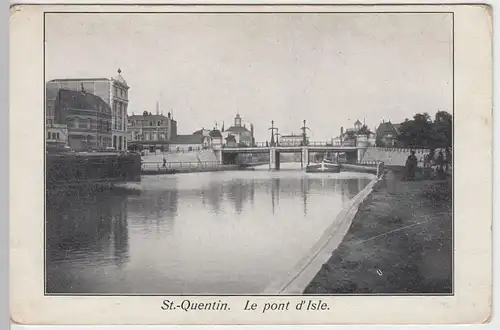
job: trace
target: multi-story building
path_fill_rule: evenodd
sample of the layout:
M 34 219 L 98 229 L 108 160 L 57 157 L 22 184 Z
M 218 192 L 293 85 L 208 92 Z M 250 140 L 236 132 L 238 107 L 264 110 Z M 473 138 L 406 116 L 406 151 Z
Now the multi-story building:
M 366 125 L 357 120 L 354 124 L 354 128 L 348 128 L 344 131 L 343 126 L 341 129 L 341 134 L 333 139 L 332 137 L 331 143 L 335 145 L 354 146 L 359 142 L 364 145 L 370 146 L 374 146 L 375 142 L 376 134 L 369 130 Z
M 112 131 L 111 146 L 117 150 L 127 150 L 127 120 L 128 94 L 129 86 L 121 74 L 121 70 L 118 68 L 118 75 L 113 78 L 84 78 L 58 79 L 50 80 L 46 85 L 46 117 L 48 125 L 58 120 L 55 111 L 55 103 L 60 89 L 89 93 L 98 97 L 104 101 L 111 109 L 111 129 Z
M 235 141 L 234 143 L 248 146 L 252 146 L 255 143 L 254 138 L 254 131 L 253 124 L 250 124 L 250 130 L 245 126 L 247 125 L 242 125 L 242 121 L 241 117 L 238 113 L 234 119 L 234 124 L 227 129 L 223 128 L 221 133 L 226 141 L 229 136 L 232 135 Z M 231 143 L 233 143 L 233 139 L 231 137 Z
M 378 127 L 376 131 L 376 143 L 377 147 L 394 147 L 397 137 L 399 134 L 399 130 L 400 125 L 393 124 L 389 121 L 387 122 L 383 121 Z
M 287 135 L 281 135 L 278 142 L 280 146 L 299 146 L 303 144 L 303 140 L 304 140 L 303 134 L 292 134 L 294 133 Z M 308 140 L 307 136 L 306 139 Z
M 79 91 L 59 89 L 55 100 L 53 104 L 52 113 L 53 121 L 47 122 L 47 141 L 57 143 L 58 140 L 67 140 L 67 144 L 73 149 L 79 151 L 84 151 L 95 149 L 103 149 L 112 146 L 112 112 L 110 106 L 98 96 L 84 91 Z
M 46 145 L 52 147 L 56 147 L 60 148 L 64 147 L 69 146 L 68 128 L 66 124 L 55 124 L 51 122 L 50 125 L 46 125 Z
M 141 115 L 133 115 L 128 117 L 128 129 L 130 142 L 149 148 L 153 147 L 156 150 L 156 146 L 163 146 L 173 139 L 177 136 L 177 122 L 172 117 L 170 111 L 167 116 L 165 116 L 157 111 L 156 116 L 146 111 Z

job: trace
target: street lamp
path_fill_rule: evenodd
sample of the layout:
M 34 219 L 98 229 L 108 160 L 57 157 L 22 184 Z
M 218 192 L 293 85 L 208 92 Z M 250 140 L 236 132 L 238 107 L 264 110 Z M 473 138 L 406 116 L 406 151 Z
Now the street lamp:
M 275 136 L 276 134 L 276 145 L 279 145 L 279 141 L 278 137 L 282 135 L 279 133 L 278 132 L 278 128 L 275 128 L 276 132 Z
M 310 130 L 310 128 L 306 126 L 306 120 L 303 120 L 303 127 L 301 127 L 303 138 L 302 145 L 306 146 L 308 143 L 306 134 L 306 130 Z
M 274 120 L 271 121 L 271 127 L 267 129 L 270 130 L 271 130 L 271 139 L 270 146 L 274 146 L 276 143 L 275 144 L 274 134 L 274 130 L 278 130 L 276 129 L 278 128 L 274 127 Z

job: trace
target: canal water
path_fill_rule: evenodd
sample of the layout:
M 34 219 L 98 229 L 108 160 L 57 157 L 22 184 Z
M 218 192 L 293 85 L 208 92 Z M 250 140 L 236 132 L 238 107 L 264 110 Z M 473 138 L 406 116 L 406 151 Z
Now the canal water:
M 110 191 L 93 194 L 78 192 L 47 197 L 46 224 L 46 293 L 133 294 L 245 294 L 260 293 L 272 282 L 284 276 L 306 255 L 328 226 L 332 224 L 344 205 L 369 183 L 373 176 L 356 173 L 321 174 L 306 173 L 297 169 L 297 164 L 283 164 L 282 171 L 269 171 L 266 166 L 250 171 L 209 172 L 173 175 L 144 176 L 135 193 Z

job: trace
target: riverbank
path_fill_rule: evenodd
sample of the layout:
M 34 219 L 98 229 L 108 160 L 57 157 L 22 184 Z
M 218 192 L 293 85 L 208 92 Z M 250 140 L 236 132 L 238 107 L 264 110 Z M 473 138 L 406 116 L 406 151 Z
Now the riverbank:
M 341 243 L 304 291 L 305 294 L 350 293 L 407 293 L 448 294 L 452 292 L 452 194 L 451 177 L 446 180 L 422 180 L 409 182 L 402 180 L 402 172 L 397 170 L 389 170 L 383 179 L 375 185 L 373 191 L 360 206 L 348 232 Z

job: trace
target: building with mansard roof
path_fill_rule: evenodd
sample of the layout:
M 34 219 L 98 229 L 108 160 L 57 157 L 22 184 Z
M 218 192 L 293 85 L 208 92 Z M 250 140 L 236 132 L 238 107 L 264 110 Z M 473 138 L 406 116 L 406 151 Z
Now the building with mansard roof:
M 127 150 L 127 111 L 129 99 L 128 96 L 129 86 L 127 82 L 120 73 L 122 72 L 119 68 L 116 76 L 109 78 L 71 78 L 55 79 L 51 80 L 46 83 L 46 123 L 49 126 L 57 121 L 55 110 L 55 103 L 60 89 L 89 93 L 97 96 L 107 103 L 111 109 L 111 121 L 112 139 L 111 146 L 118 150 Z
M 52 140 L 56 137 L 56 140 L 62 139 L 68 146 L 77 151 L 86 151 L 100 149 L 104 149 L 112 146 L 112 111 L 110 107 L 103 99 L 96 95 L 82 91 L 59 89 L 53 104 L 52 114 L 53 122 L 46 125 L 48 134 L 47 139 Z

